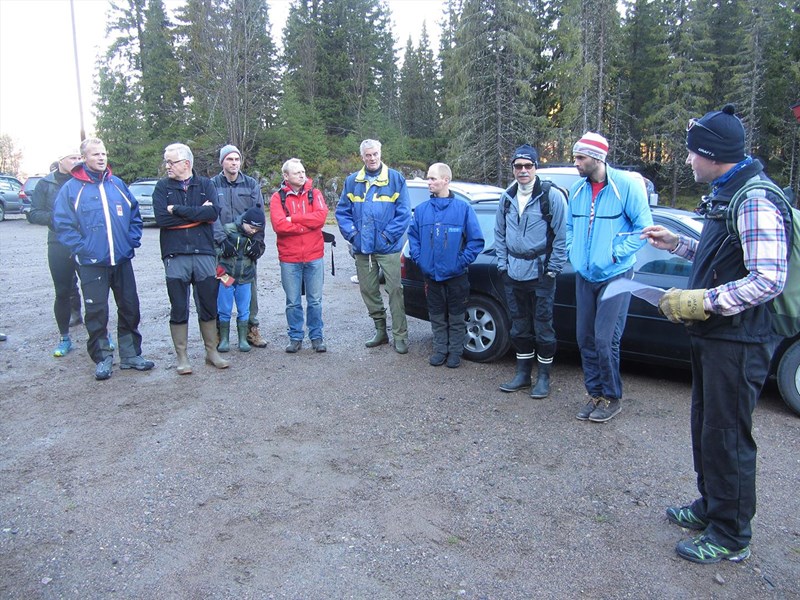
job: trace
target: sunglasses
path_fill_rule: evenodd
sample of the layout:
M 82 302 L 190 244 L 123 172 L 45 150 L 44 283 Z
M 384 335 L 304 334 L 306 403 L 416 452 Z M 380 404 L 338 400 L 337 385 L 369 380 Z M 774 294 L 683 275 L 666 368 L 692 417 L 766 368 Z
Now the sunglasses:
M 699 120 L 695 118 L 691 118 L 688 122 L 686 129 L 686 132 L 689 132 L 692 128 L 696 126 L 709 132 L 717 138 L 720 139 L 725 139 L 721 135 L 699 122 Z
M 519 171 L 523 170 L 527 170 L 529 171 L 533 169 L 535 165 L 532 163 L 525 163 L 519 164 L 515 163 L 513 166 L 514 170 Z

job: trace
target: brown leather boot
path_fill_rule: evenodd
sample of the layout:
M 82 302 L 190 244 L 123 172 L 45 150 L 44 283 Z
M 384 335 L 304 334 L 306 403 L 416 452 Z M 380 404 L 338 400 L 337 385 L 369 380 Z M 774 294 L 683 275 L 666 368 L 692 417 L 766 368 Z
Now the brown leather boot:
M 264 348 L 267 346 L 267 342 L 262 338 L 260 334 L 258 325 L 250 325 L 249 330 L 247 334 L 247 342 L 252 346 L 260 348 Z

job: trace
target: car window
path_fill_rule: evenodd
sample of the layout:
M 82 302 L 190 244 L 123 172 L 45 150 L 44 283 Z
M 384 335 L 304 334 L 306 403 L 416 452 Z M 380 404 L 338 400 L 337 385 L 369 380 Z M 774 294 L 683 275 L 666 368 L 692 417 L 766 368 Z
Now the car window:
M 410 201 L 410 205 L 412 210 L 417 206 L 426 200 L 430 198 L 430 193 L 427 187 L 417 187 L 407 186 Z
M 637 253 L 637 261 L 635 267 L 635 272 L 667 275 L 674 276 L 689 277 L 691 270 L 691 262 L 685 259 L 662 250 L 657 249 L 646 243 Z
M 493 248 L 495 236 L 494 235 L 494 230 L 496 218 L 496 213 L 493 211 L 482 210 L 476 212 L 481 229 L 483 233 L 485 242 L 484 247 L 486 249 Z
M 134 196 L 138 199 L 145 197 L 151 197 L 155 186 L 152 184 L 133 184 L 128 188 Z
M 552 181 L 555 185 L 564 189 L 569 193 L 573 184 L 580 178 L 578 175 L 568 174 L 549 173 L 540 175 L 541 179 Z
M 9 191 L 18 192 L 21 187 L 19 183 L 13 180 L 9 179 L 0 179 L 0 190 L 5 191 Z

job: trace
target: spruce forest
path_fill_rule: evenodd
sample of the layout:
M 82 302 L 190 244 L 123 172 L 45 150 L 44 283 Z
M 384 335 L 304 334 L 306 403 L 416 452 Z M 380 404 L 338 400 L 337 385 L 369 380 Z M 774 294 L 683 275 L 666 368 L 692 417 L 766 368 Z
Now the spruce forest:
M 127 181 L 158 175 L 164 146 L 178 140 L 193 147 L 197 173 L 216 174 L 218 148 L 229 142 L 243 151 L 245 172 L 261 178 L 266 191 L 279 185 L 283 161 L 298 156 L 331 203 L 336 201 L 343 177 L 360 166 L 358 143 L 366 137 L 381 139 L 386 163 L 411 176 L 424 176 L 428 165 L 439 160 L 451 164 L 455 179 L 505 185 L 510 181 L 509 156 L 515 147 L 527 141 L 539 149 L 543 163 L 571 163 L 571 145 L 585 130 L 599 131 L 611 141 L 610 164 L 635 167 L 655 182 L 664 205 L 701 193 L 685 164 L 685 130 L 688 120 L 733 101 L 747 129 L 747 150 L 764 162 L 774 180 L 797 191 L 800 178 L 800 127 L 790 108 L 800 101 L 800 2 L 783 0 L 448 0 L 442 14 L 426 20 L 439 30 L 440 43 L 434 48 L 424 28 L 417 43 L 395 39 L 389 6 L 382 0 L 293 0 L 281 40 L 272 39 L 268 0 L 187 0 L 169 12 L 163 0 L 113 0 L 107 22 L 111 42 L 96 71 L 96 126 L 108 149 L 116 172 Z

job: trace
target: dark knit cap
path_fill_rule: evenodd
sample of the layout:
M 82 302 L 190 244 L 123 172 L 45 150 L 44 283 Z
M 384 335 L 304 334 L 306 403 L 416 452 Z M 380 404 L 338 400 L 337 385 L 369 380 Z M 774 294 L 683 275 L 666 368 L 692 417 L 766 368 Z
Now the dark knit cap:
M 745 159 L 745 132 L 742 122 L 735 114 L 735 105 L 727 104 L 720 110 L 706 113 L 702 118 L 690 120 L 687 129 L 686 145 L 689 150 L 705 158 L 722 163 L 738 163 Z
M 258 207 L 251 207 L 242 215 L 242 223 L 245 223 L 257 228 L 263 229 L 265 225 L 265 215 L 262 209 Z
M 539 155 L 535 148 L 527 144 L 524 144 L 516 149 L 511 159 L 512 164 L 518 159 L 525 159 L 529 160 L 533 163 L 535 167 L 538 167 Z

